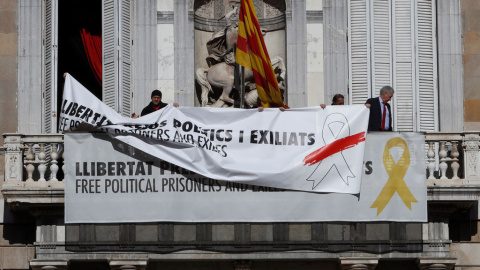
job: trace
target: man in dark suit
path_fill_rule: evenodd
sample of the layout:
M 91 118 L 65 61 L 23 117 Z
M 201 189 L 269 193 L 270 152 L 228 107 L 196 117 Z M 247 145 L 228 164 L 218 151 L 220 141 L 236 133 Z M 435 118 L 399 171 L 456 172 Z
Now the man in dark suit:
M 366 101 L 366 105 L 370 110 L 369 123 L 368 127 L 368 131 L 392 131 L 392 117 L 391 108 L 388 103 L 394 95 L 394 89 L 390 86 L 383 86 L 380 91 L 380 96 L 375 98 L 371 98 Z

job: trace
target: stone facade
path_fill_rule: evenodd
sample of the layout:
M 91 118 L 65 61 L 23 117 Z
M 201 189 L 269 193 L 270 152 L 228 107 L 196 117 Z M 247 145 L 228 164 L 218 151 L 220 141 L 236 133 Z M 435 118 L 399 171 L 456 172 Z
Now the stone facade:
M 478 86 L 480 82 L 480 24 L 477 18 L 480 16 L 480 2 L 473 0 L 461 0 L 461 5 L 463 40 L 463 56 L 464 72 L 463 76 L 464 82 L 464 104 L 465 110 L 464 114 L 465 122 L 465 130 L 480 130 L 480 93 L 478 90 Z
M 451 269 L 455 268 L 472 269 L 480 267 L 479 251 L 478 198 L 480 192 L 479 175 L 480 162 L 478 133 L 455 135 L 438 133 L 438 138 L 430 140 L 430 147 L 440 144 L 443 152 L 437 155 L 428 153 L 430 176 L 428 180 L 429 220 L 425 224 L 395 223 L 201 223 L 95 224 L 65 225 L 63 221 L 64 201 L 64 183 L 60 181 L 38 181 L 38 173 L 29 167 L 39 163 L 35 155 L 40 147 L 28 150 L 36 143 L 60 143 L 62 136 L 32 135 L 41 132 L 42 61 L 41 34 L 42 0 L 5 0 L 0 2 L 0 122 L 0 133 L 7 134 L 0 141 L 0 181 L 2 185 L 0 239 L 0 269 L 7 269 L 265 269 Z M 287 0 L 285 4 L 285 28 L 282 33 L 288 78 L 288 102 L 291 107 L 312 106 L 329 102 L 334 93 L 348 94 L 347 0 Z M 196 34 L 194 28 L 194 0 L 135 0 L 133 28 L 137 30 L 134 35 L 134 106 L 137 113 L 148 100 L 152 87 L 161 89 L 167 102 L 177 101 L 183 106 L 194 106 L 194 75 Z M 479 3 L 475 0 L 438 0 L 439 64 L 453 68 L 439 69 L 440 113 L 441 130 L 460 133 L 464 130 L 480 130 L 480 95 L 476 88 L 480 81 Z M 458 164 L 453 178 L 450 170 L 441 172 L 435 167 L 437 158 L 442 165 Z M 276 12 L 267 6 L 263 13 L 267 17 Z M 463 36 L 463 53 L 459 46 Z M 22 132 L 31 136 L 9 133 Z M 458 59 L 463 55 L 463 65 Z

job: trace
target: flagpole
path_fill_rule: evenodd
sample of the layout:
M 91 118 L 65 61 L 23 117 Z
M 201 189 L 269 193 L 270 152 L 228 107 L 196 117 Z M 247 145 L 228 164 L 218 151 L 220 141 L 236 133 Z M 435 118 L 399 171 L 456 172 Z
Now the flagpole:
M 245 108 L 245 79 L 244 77 L 245 69 L 242 65 L 241 67 L 240 78 L 240 87 L 241 91 L 240 96 L 240 108 Z

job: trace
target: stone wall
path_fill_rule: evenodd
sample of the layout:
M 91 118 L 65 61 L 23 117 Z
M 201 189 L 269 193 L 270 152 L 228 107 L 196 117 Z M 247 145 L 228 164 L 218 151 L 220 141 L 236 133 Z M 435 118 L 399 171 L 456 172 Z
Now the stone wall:
M 480 79 L 480 1 L 476 0 L 462 0 L 461 4 L 463 36 L 463 45 L 464 81 L 464 112 L 465 130 L 480 130 L 480 90 L 479 92 Z
M 17 44 L 18 40 L 17 25 L 17 0 L 4 0 L 0 2 L 0 63 L 2 63 L 0 66 L 0 134 L 10 132 L 17 132 L 17 104 L 16 100 L 17 86 Z M 0 137 L 0 145 L 3 145 L 3 137 Z

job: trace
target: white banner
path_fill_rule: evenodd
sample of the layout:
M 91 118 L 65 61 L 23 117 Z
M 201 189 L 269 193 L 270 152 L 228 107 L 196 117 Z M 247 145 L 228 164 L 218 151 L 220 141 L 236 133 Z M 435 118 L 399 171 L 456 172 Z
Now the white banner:
M 262 113 L 255 110 L 185 107 L 177 108 L 170 106 L 137 119 L 123 117 L 100 101 L 69 75 L 66 78 L 59 125 L 60 132 L 79 129 L 83 126 L 93 126 L 119 140 L 161 159 L 209 178 L 253 185 L 314 192 L 328 192 L 358 194 L 360 190 L 366 134 L 369 112 L 363 105 L 349 106 L 328 106 L 325 110 L 318 107 L 292 109 L 282 112 L 277 109 L 266 109 Z
M 65 223 L 162 222 L 270 222 L 383 221 L 427 222 L 427 206 L 424 152 L 424 134 L 382 132 L 370 134 L 366 142 L 365 164 L 362 170 L 364 173 L 360 195 L 342 194 L 325 194 L 284 190 L 216 180 L 199 175 L 162 160 L 110 137 L 103 133 L 69 133 L 65 135 L 65 163 L 66 167 L 65 188 Z

